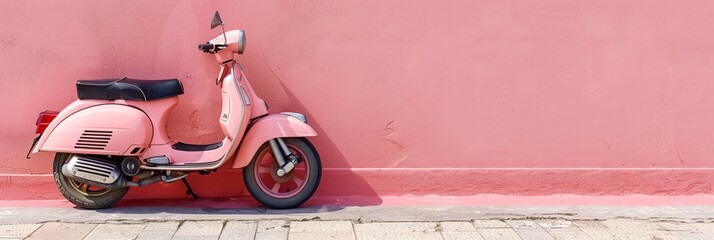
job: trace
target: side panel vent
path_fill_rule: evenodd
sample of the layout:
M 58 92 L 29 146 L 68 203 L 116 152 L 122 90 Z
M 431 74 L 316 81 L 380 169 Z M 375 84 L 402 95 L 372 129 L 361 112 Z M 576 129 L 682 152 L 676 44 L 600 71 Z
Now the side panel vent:
M 105 131 L 85 130 L 76 143 L 75 148 L 82 149 L 104 150 L 112 136 L 112 131 Z

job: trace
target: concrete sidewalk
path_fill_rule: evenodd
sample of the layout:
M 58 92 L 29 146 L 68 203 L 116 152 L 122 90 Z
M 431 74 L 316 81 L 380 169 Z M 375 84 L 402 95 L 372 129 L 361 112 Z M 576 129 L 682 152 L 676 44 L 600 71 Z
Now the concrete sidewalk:
M 714 239 L 714 206 L 601 207 L 591 206 L 568 207 L 536 206 L 480 207 L 448 206 L 392 207 L 379 206 L 363 207 L 332 207 L 294 208 L 290 210 L 211 208 L 156 208 L 138 207 L 118 208 L 95 211 L 66 208 L 0 208 L 0 239 L 205 239 L 649 239 Z

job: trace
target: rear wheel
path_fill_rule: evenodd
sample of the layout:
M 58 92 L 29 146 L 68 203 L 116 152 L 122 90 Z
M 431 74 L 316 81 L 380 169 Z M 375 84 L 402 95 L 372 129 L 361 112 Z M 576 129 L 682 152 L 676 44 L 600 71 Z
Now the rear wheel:
M 273 155 L 270 145 L 266 143 L 261 146 L 248 166 L 243 169 L 243 173 L 244 181 L 248 190 L 255 199 L 267 207 L 279 209 L 292 208 L 296 207 L 308 200 L 313 194 L 319 185 L 321 174 L 321 163 L 317 152 L 312 144 L 306 138 L 285 138 L 283 139 L 292 153 L 300 159 L 298 165 L 290 172 L 282 176 L 277 176 L 278 165 Z
M 128 191 L 128 187 L 117 189 L 108 189 L 77 182 L 69 178 L 65 177 L 62 173 L 62 167 L 74 154 L 60 153 L 56 153 L 53 165 L 53 173 L 55 182 L 61 194 L 69 201 L 79 207 L 89 209 L 97 209 L 108 208 L 114 205 L 123 198 Z

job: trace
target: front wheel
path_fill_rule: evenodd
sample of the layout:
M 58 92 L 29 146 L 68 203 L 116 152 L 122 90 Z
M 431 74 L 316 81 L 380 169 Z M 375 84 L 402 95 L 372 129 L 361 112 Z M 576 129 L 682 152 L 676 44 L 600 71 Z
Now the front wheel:
M 270 146 L 267 142 L 261 146 L 248 166 L 243 169 L 243 173 L 244 181 L 248 190 L 254 198 L 262 204 L 268 207 L 278 209 L 294 208 L 308 200 L 313 194 L 319 185 L 321 174 L 321 163 L 317 152 L 312 144 L 306 138 L 283 138 L 286 144 L 292 153 L 301 160 L 292 171 L 282 176 L 277 176 L 278 164 L 274 157 Z

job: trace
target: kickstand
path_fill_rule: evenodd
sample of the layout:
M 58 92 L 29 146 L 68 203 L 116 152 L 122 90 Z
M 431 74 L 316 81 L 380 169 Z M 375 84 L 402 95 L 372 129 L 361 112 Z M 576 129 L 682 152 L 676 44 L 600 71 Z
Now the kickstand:
M 190 186 L 188 182 L 185 178 L 181 178 L 182 182 L 184 183 L 187 188 L 186 194 L 191 196 L 195 199 L 198 199 L 199 197 L 198 195 L 193 192 L 191 187 Z

